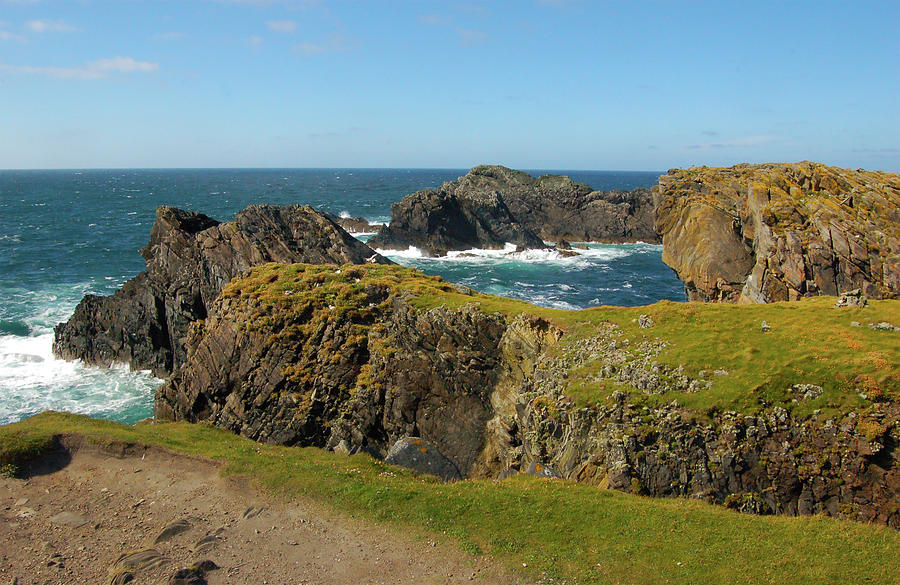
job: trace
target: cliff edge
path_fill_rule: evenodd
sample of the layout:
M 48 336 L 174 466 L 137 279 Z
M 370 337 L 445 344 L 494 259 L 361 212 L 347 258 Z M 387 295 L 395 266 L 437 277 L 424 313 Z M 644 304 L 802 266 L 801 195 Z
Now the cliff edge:
M 621 490 L 657 496 L 689 496 L 757 513 L 826 514 L 900 526 L 900 416 L 895 356 L 900 342 L 897 331 L 857 325 L 880 323 L 895 311 L 897 301 L 874 301 L 864 308 L 836 309 L 828 298 L 782 306 L 730 307 L 667 303 L 633 309 L 601 308 L 575 312 L 554 311 L 466 290 L 409 269 L 393 266 L 324 266 L 267 264 L 230 283 L 213 304 L 208 317 L 190 328 L 187 362 L 156 392 L 155 415 L 161 419 L 205 421 L 265 443 L 318 446 L 342 452 L 366 452 L 390 462 L 399 449 L 439 462 L 441 477 L 501 477 L 517 472 L 568 478 Z M 759 332 L 761 319 L 771 323 L 772 332 Z M 847 343 L 859 349 L 848 355 Z
M 900 174 L 843 169 L 810 162 L 791 164 L 743 164 L 728 168 L 697 167 L 670 170 L 654 189 L 658 199 L 655 224 L 663 243 L 663 261 L 677 272 L 691 300 L 758 303 L 837 294 L 858 288 L 871 299 L 894 298 L 900 295 Z

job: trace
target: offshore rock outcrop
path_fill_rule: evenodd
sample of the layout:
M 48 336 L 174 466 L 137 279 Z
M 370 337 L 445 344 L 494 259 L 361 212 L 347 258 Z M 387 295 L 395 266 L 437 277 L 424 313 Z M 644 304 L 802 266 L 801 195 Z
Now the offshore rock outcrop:
M 543 318 L 523 312 L 514 317 L 487 313 L 476 303 L 485 298 L 473 292 L 464 298 L 449 284 L 402 267 L 267 265 L 230 284 L 212 306 L 207 319 L 192 326 L 187 361 L 157 393 L 155 413 L 158 418 L 210 422 L 256 440 L 281 444 L 315 445 L 346 452 L 365 451 L 382 458 L 411 437 L 423 442 L 437 459 L 466 477 L 498 477 L 520 472 L 563 477 L 652 496 L 690 496 L 756 513 L 804 514 L 819 513 L 900 526 L 900 410 L 894 402 L 877 403 L 863 415 L 795 417 L 777 405 L 751 415 L 712 411 L 703 420 L 675 403 L 653 409 L 632 404 L 621 392 L 610 403 L 580 408 L 565 394 L 573 372 L 586 371 L 654 394 L 703 391 L 707 384 L 654 361 L 661 346 L 652 340 L 630 347 L 610 324 L 592 338 L 569 342 L 564 331 Z M 447 299 L 445 306 L 422 307 L 423 298 Z
M 533 248 L 544 247 L 543 240 L 594 241 L 612 243 L 643 241 L 659 242 L 653 223 L 653 203 L 650 190 L 601 192 L 560 175 L 547 175 L 535 178 L 526 173 L 499 166 L 482 165 L 474 168 L 463 177 L 444 183 L 440 188 L 420 191 L 407 196 L 392 206 L 392 220 L 370 243 L 375 247 L 398 249 L 414 246 L 434 255 L 441 255 L 448 251 L 475 248 L 501 248 L 507 243 Z
M 737 165 L 729 168 L 698 167 L 672 170 L 660 177 L 656 190 L 658 200 L 656 227 L 662 237 L 664 262 L 673 268 L 684 283 L 689 300 L 737 302 L 770 302 L 819 295 L 834 295 L 857 288 L 870 298 L 896 298 L 900 293 L 900 174 L 842 169 L 809 162 L 792 164 Z
M 229 281 L 252 266 L 268 262 L 363 263 L 390 263 L 311 207 L 254 205 L 238 213 L 234 221 L 221 223 L 202 214 L 169 207 L 159 207 L 149 243 L 140 251 L 146 262 L 146 271 L 129 281 L 111 296 L 103 297 L 88 295 L 80 302 L 71 318 L 55 327 L 54 354 L 67 360 L 80 359 L 87 363 L 106 366 L 116 363 L 128 364 L 134 369 L 149 369 L 159 376 L 168 375 L 184 361 L 186 353 L 183 339 L 192 321 L 206 318 L 208 308 Z

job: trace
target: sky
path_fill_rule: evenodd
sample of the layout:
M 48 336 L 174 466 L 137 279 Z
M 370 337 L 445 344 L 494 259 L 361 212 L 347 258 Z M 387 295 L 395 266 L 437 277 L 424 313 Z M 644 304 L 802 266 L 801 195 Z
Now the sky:
M 528 169 L 659 170 L 685 166 L 811 160 L 844 167 L 900 171 L 900 1 L 735 2 L 546 0 L 438 2 L 303 0 L 67 0 L 0 0 L 0 169 L 80 168 L 277 167 L 466 168 L 487 162 Z

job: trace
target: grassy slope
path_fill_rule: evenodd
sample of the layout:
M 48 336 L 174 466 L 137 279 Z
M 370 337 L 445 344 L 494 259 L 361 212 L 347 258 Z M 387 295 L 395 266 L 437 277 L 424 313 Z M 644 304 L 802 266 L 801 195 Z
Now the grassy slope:
M 445 485 L 360 455 L 344 457 L 312 448 L 288 448 L 256 444 L 210 426 L 179 423 L 144 423 L 131 427 L 69 414 L 47 413 L 0 429 L 0 464 L 26 452 L 32 456 L 52 445 L 53 435 L 75 433 L 97 443 L 122 442 L 147 444 L 222 461 L 225 473 L 251 476 L 263 488 L 279 496 L 309 498 L 345 511 L 426 535 L 445 535 L 470 552 L 490 553 L 515 570 L 537 578 L 541 573 L 582 583 L 798 583 L 893 583 L 900 572 L 900 531 L 817 517 L 790 518 L 743 515 L 699 502 L 679 499 L 655 500 L 568 482 L 516 477 L 502 481 L 467 481 Z
M 867 408 L 874 400 L 900 401 L 900 333 L 873 330 L 867 324 L 888 321 L 900 326 L 900 300 L 871 301 L 868 307 L 835 309 L 832 296 L 761 305 L 743 305 L 660 302 L 650 306 L 629 308 L 601 307 L 580 311 L 565 311 L 539 308 L 525 302 L 478 293 L 462 294 L 438 277 L 427 277 L 411 269 L 385 266 L 345 266 L 341 268 L 300 265 L 268 265 L 254 270 L 250 277 L 233 282 L 222 294 L 227 298 L 242 297 L 267 308 L 260 315 L 293 311 L 300 314 L 312 307 L 333 306 L 335 314 L 344 311 L 366 312 L 357 302 L 366 287 L 375 284 L 409 296 L 409 302 L 422 309 L 440 306 L 455 308 L 475 301 L 486 313 L 500 312 L 511 318 L 522 312 L 543 316 L 567 332 L 555 350 L 562 353 L 571 343 L 596 334 L 599 324 L 615 323 L 621 338 L 627 338 L 633 346 L 644 340 L 659 339 L 667 344 L 657 361 L 676 368 L 683 364 L 685 373 L 694 378 L 704 369 L 713 383 L 710 389 L 695 393 L 673 392 L 651 396 L 609 380 L 586 382 L 603 364 L 590 361 L 571 374 L 569 392 L 582 405 L 604 402 L 614 390 L 625 391 L 637 402 L 667 403 L 673 400 L 701 414 L 714 409 L 752 413 L 764 406 L 780 405 L 803 416 L 819 408 L 827 415 Z M 814 384 L 824 387 L 820 398 L 795 402 L 789 388 L 794 384 Z M 636 322 L 641 313 L 652 316 L 654 327 L 642 330 Z M 772 328 L 767 334 L 760 331 L 763 320 Z M 714 370 L 726 370 L 728 375 L 712 376 Z

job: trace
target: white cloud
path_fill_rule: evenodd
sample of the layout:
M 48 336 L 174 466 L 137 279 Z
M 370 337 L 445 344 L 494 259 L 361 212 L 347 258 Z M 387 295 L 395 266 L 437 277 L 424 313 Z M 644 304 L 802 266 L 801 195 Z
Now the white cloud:
M 472 46 L 483 42 L 487 39 L 487 34 L 481 31 L 469 29 L 456 29 L 455 31 L 459 37 L 461 43 L 466 46 Z
M 34 20 L 26 23 L 26 26 L 30 31 L 38 33 L 51 32 L 66 32 L 75 30 L 74 27 L 61 20 L 53 21 Z
M 287 33 L 292 33 L 296 31 L 297 27 L 297 23 L 293 21 L 268 21 L 267 25 L 269 29 L 276 32 Z
M 102 59 L 87 63 L 79 67 L 33 66 L 12 65 L 0 63 L 0 72 L 7 72 L 20 74 L 37 75 L 60 79 L 79 79 L 86 80 L 106 78 L 112 74 L 121 73 L 132 73 L 136 72 L 145 73 L 156 72 L 159 68 L 159 64 L 134 60 L 133 58 L 117 56 L 113 58 Z
M 306 42 L 294 46 L 294 50 L 303 54 L 310 56 L 330 52 L 335 52 L 349 50 L 354 43 L 345 37 L 341 36 L 334 36 L 328 42 L 317 44 Z
M 252 47 L 257 48 L 263 43 L 263 39 L 260 37 L 256 35 L 252 35 L 248 40 L 249 45 Z
M 0 30 L 0 41 L 6 41 L 25 42 L 26 38 L 22 35 L 8 32 L 9 31 Z
M 170 40 L 176 40 L 188 38 L 188 34 L 181 32 L 176 32 L 172 32 L 160 33 L 153 35 L 152 39 L 157 40 L 167 41 Z

